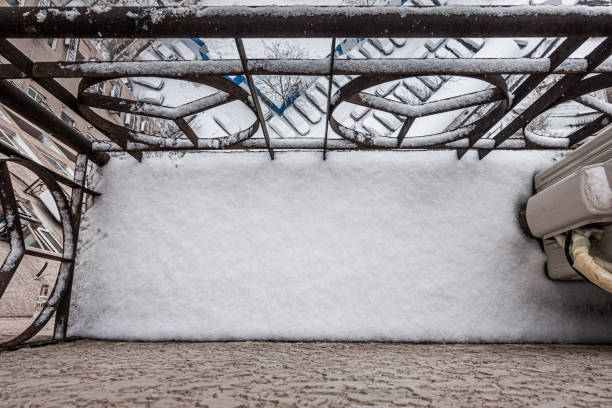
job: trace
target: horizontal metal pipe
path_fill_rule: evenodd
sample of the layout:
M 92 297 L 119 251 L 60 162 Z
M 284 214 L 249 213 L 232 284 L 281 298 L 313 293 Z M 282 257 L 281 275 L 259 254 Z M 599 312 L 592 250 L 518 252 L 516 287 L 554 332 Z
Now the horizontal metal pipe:
M 270 139 L 271 148 L 278 150 L 323 150 L 324 146 L 324 142 L 323 138 L 302 138 L 298 139 Z M 178 143 L 174 143 L 172 147 L 161 147 L 139 143 L 129 142 L 127 147 L 127 151 L 137 152 L 156 151 L 224 151 L 220 149 L 200 147 L 196 149 L 190 141 L 184 139 Z M 239 150 L 266 150 L 267 147 L 264 139 L 256 138 L 258 139 L 249 139 L 239 144 L 225 149 L 226 151 Z M 358 146 L 348 140 L 340 139 L 329 139 L 327 142 L 327 150 L 371 150 L 371 149 Z M 121 152 L 125 150 L 112 142 L 94 142 L 93 147 L 94 151 L 109 152 Z M 464 145 L 455 147 L 450 146 L 436 147 L 419 147 L 387 148 L 387 150 L 453 150 L 466 148 Z M 510 150 L 523 149 L 523 147 L 515 147 L 511 145 L 498 147 L 499 150 Z
M 184 77 L 238 75 L 243 73 L 240 60 L 200 60 L 198 61 L 132 61 L 126 62 L 120 61 L 106 62 L 102 61 L 92 62 L 35 62 L 32 67 L 32 78 L 78 78 L 82 77 L 99 78 L 122 76 L 159 76 L 180 78 Z
M 399 102 L 363 92 L 361 92 L 347 99 L 348 102 L 359 105 L 406 117 L 421 117 L 479 105 L 498 101 L 502 100 L 505 96 L 503 92 L 496 88 L 492 88 L 447 99 L 429 102 L 419 105 L 411 105 Z
M 0 102 L 27 120 L 33 123 L 50 134 L 61 142 L 80 153 L 87 154 L 91 161 L 99 165 L 104 165 L 109 159 L 109 155 L 102 153 L 93 151 L 91 142 L 87 138 L 65 123 L 54 114 L 50 112 L 9 82 L 5 80 L 0 80 Z
M 147 116 L 171 120 L 177 120 L 200 112 L 235 100 L 235 98 L 226 92 L 220 91 L 218 92 L 184 104 L 176 107 L 171 107 L 163 106 L 137 101 L 86 92 L 80 95 L 79 102 L 91 107 L 115 111 L 131 113 Z
M 469 75 L 498 74 L 527 74 L 540 73 L 569 74 L 586 72 L 588 62 L 582 58 L 569 59 L 550 72 L 550 62 L 549 58 L 530 59 L 526 58 L 468 59 L 409 59 L 381 59 L 359 60 L 335 59 L 333 75 L 365 75 L 369 74 L 412 75 L 460 74 Z M 37 62 L 32 65 L 32 78 L 78 78 L 85 77 L 92 78 L 152 76 L 187 79 L 208 76 L 241 75 L 243 71 L 240 60 L 207 60 L 203 61 L 91 62 L 77 63 L 55 62 Z M 276 60 L 254 59 L 248 61 L 249 72 L 255 75 L 295 75 L 318 76 L 329 74 L 329 59 L 301 60 Z M 22 78 L 25 74 L 11 68 L 10 64 L 0 65 L 0 78 Z M 594 70 L 595 73 L 612 73 L 612 63 L 604 63 Z
M 575 99 L 576 101 L 581 103 L 589 107 L 607 115 L 612 117 L 612 104 L 606 101 L 594 97 L 589 95 L 583 95 Z
M 27 74 L 23 73 L 21 70 L 12 64 L 0 64 L 0 78 L 5 79 L 11 79 L 26 78 Z
M 33 256 L 35 257 L 47 259 L 62 262 L 71 262 L 71 259 L 67 259 L 62 256 L 52 252 L 37 249 L 29 247 L 25 249 L 25 255 Z
M 612 11 L 611 7 L 563 6 L 536 6 L 483 7 L 473 6 L 415 7 L 340 7 L 318 6 L 285 7 L 273 6 L 250 7 L 240 6 L 212 7 L 193 6 L 189 7 L 115 7 L 96 6 L 66 8 L 0 7 L 0 37 L 9 38 L 79 37 L 90 38 L 171 38 L 212 37 L 219 38 L 242 37 L 247 38 L 312 37 L 535 37 L 608 36 L 612 34 Z

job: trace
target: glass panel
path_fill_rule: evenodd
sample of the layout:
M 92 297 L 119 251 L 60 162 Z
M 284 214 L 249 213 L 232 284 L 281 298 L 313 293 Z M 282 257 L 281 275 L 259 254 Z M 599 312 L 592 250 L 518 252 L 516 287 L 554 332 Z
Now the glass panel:
M 9 133 L 0 128 L 0 140 L 18 149 L 19 149 L 16 144 L 12 137 L 13 136 Z
M 54 168 L 59 172 L 64 175 L 70 178 L 73 176 L 72 171 L 70 168 L 68 168 L 57 161 L 51 157 L 44 153 L 42 153 L 45 158 L 52 166 Z
M 34 230 L 33 230 L 33 232 L 36 237 L 36 238 L 38 241 L 42 246 L 44 250 L 53 252 L 53 250 L 51 246 L 48 243 L 47 244 L 38 231 Z
M 43 249 L 41 245 L 39 244 L 37 240 L 32 234 L 29 228 L 24 231 L 24 242 L 26 246 L 32 247 L 40 249 Z
M 50 232 L 45 229 L 41 228 L 38 228 L 38 230 L 47 240 L 51 245 L 55 248 L 56 252 L 62 252 L 62 248 L 61 246 L 56 240 Z
M 0 110 L 0 118 L 9 123 L 11 123 L 11 122 L 8 117 L 4 114 L 4 112 Z
M 67 115 L 63 112 L 61 114 L 61 118 L 65 123 L 74 128 L 75 122 Z

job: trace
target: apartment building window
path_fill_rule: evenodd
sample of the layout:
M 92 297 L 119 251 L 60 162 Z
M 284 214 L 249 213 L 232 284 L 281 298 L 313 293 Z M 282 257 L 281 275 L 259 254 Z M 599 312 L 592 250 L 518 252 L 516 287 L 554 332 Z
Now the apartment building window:
M 56 170 L 61 174 L 71 179 L 72 179 L 73 175 L 72 169 L 68 166 L 55 159 L 43 152 L 41 152 L 41 153 L 48 163 Z
M 70 127 L 75 128 L 75 121 L 63 112 L 61 114 L 61 120 L 63 121 L 70 126 Z
M 39 103 L 46 103 L 46 97 L 34 89 L 30 87 L 27 92 L 28 96 L 35 100 Z
M 61 153 L 60 151 L 53 141 L 47 135 L 43 134 L 41 134 L 39 140 L 43 145 L 53 150 L 57 153 Z
M 7 129 L 0 127 L 0 141 L 1 141 L 20 151 L 22 151 L 21 150 L 18 143 L 15 139 L 15 133 Z
M 16 198 L 16 202 L 18 207 L 18 211 L 20 218 L 28 222 L 39 223 L 40 223 L 38 219 L 30 212 L 25 204 L 18 198 Z
M 21 90 L 22 88 L 20 84 L 15 81 L 11 79 L 8 79 L 8 80 L 12 85 Z
M 39 296 L 38 296 L 36 305 L 36 309 L 39 310 L 43 309 L 47 304 L 48 300 L 49 289 L 49 285 L 45 283 L 46 284 L 42 284 Z
M 39 219 L 32 215 L 23 202 L 18 197 L 16 199 L 18 210 L 23 232 L 24 241 L 25 245 L 31 247 L 39 249 L 58 253 L 62 253 L 62 246 L 56 236 L 47 229 Z M 6 220 L 3 215 L 0 215 L 0 238 L 5 240 L 9 239 L 6 222 Z
M 32 88 L 28 88 L 27 94 L 33 99 L 35 100 L 48 110 L 53 113 L 56 113 L 47 105 L 46 100 L 46 96 L 43 95 L 39 93 L 39 92 Z
M 51 251 L 62 253 L 62 247 L 60 244 L 49 230 L 42 226 L 39 226 L 36 230 L 40 237 L 42 237 L 45 244 L 51 248 Z
M 125 115 L 124 123 L 125 125 L 132 129 L 137 129 L 137 124 L 138 118 L 134 115 L 129 113 Z
M 1 119 L 8 123 L 12 123 L 11 122 L 9 119 L 1 109 L 0 111 L 0 119 Z
M 62 253 L 62 247 L 52 234 L 43 226 L 35 227 L 30 223 L 28 222 L 26 227 L 23 232 L 25 245 L 31 247 L 51 252 Z
M 77 38 L 70 38 L 65 40 L 65 43 L 67 47 L 66 61 L 69 62 L 73 62 L 77 60 L 77 57 L 79 45 L 79 39 Z
M 0 126 L 0 142 L 10 146 L 24 155 L 37 160 L 34 154 L 27 145 L 26 143 L 21 140 L 19 136 L 15 134 L 12 130 Z
M 31 247 L 39 249 L 43 249 L 43 247 L 36 238 L 32 229 L 28 226 L 27 226 L 25 231 L 24 232 L 24 242 L 25 246 Z
M 110 94 L 110 96 L 115 97 L 120 97 L 121 95 L 121 86 L 119 83 L 115 82 L 113 82 Z
M 120 97 L 121 95 L 121 85 L 117 82 L 112 82 L 112 88 L 111 86 L 110 96 L 113 97 Z M 112 110 L 109 110 L 109 112 L 115 114 L 120 115 L 120 112 Z
M 140 131 L 144 133 L 149 133 L 150 127 L 150 122 L 147 120 L 142 120 L 141 122 Z

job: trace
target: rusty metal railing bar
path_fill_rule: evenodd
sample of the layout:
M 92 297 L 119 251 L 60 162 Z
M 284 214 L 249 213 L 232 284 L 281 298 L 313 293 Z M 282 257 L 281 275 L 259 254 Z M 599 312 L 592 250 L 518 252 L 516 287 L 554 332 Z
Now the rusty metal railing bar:
M 0 102 L 24 118 L 36 124 L 43 130 L 47 132 L 63 143 L 81 153 L 88 154 L 95 163 L 99 165 L 105 164 L 109 159 L 108 155 L 92 151 L 91 142 L 86 138 L 64 122 L 57 116 L 49 111 L 6 80 L 0 80 Z
M 74 272 L 76 263 L 72 261 L 69 271 L 69 275 L 66 284 L 66 290 L 57 307 L 53 339 L 57 340 L 61 340 L 65 338 L 67 333 L 68 321 Z M 76 256 L 80 224 L 81 220 L 83 200 L 85 192 L 83 188 L 74 188 L 71 194 L 70 207 L 73 223 L 73 235 L 72 258 L 74 260 Z M 79 185 L 85 185 L 86 181 L 88 162 L 88 157 L 82 154 L 78 154 L 75 164 L 74 182 Z
M 329 74 L 327 94 L 326 105 L 326 118 L 324 135 L 323 154 L 323 160 L 326 160 L 327 156 L 328 130 L 330 126 L 331 104 L 331 100 L 333 84 L 334 68 L 334 64 L 336 49 L 336 39 L 334 36 L 331 43 L 331 50 L 329 64 Z
M 22 228 L 18 212 L 18 207 L 15 196 L 10 177 L 10 172 L 6 161 L 0 162 L 0 200 L 6 224 L 6 228 L 9 239 L 10 246 L 10 250 L 0 268 L 0 299 L 4 293 L 25 253 L 25 246 Z
M 265 141 L 271 160 L 274 160 L 274 150 L 270 146 L 270 139 L 265 121 L 253 80 L 252 76 L 248 70 L 248 61 L 242 40 L 241 38 L 235 38 L 235 41 L 242 65 L 243 69 L 249 88 L 253 104 L 255 108 L 258 121 L 263 133 Z
M 541 58 L 472 58 L 428 59 L 407 58 L 371 59 L 365 60 L 335 59 L 333 75 L 365 75 L 369 74 L 410 75 L 471 74 L 475 75 L 492 74 L 575 74 L 587 72 L 587 60 L 583 58 L 570 58 L 557 65 L 551 62 L 551 57 Z M 106 62 L 102 61 L 88 62 L 34 62 L 30 71 L 23 72 L 10 64 L 0 64 L 0 79 L 43 78 L 94 78 L 144 76 L 154 76 L 183 79 L 212 75 L 240 75 L 245 73 L 240 60 L 199 60 L 197 61 L 122 61 Z M 321 76 L 329 74 L 329 59 L 288 60 L 262 59 L 249 59 L 247 69 L 251 75 L 288 75 Z M 597 73 L 612 73 L 612 62 L 604 62 L 590 72 Z
M 444 37 L 561 37 L 584 36 L 603 37 L 611 35 L 612 9 L 604 6 L 537 6 L 481 7 L 477 6 L 411 7 L 354 7 L 304 6 L 291 8 L 275 6 L 248 7 L 240 6 L 214 7 L 191 6 L 187 7 L 72 7 L 68 8 L 0 7 L 0 38 L 44 38 L 48 37 L 77 38 L 273 38 L 283 37 L 300 38 L 319 38 L 404 37 L 421 38 Z
M 0 80 L 0 101 L 25 118 L 35 123 L 61 141 L 78 152 L 91 155 L 91 142 L 84 136 L 69 127 L 53 114 L 49 112 L 24 94 L 19 94 L 17 89 L 5 80 Z M 0 38 L 0 54 L 6 58 L 27 76 L 31 76 L 33 62 L 24 54 L 6 39 Z M 80 116 L 77 102 L 75 97 L 55 80 L 50 78 L 36 80 L 39 84 L 59 100 Z M 92 161 L 99 165 L 105 164 L 109 158 L 106 154 L 97 154 L 90 157 Z
M 565 38 L 562 43 L 555 48 L 547 59 L 549 60 L 549 72 L 543 73 L 534 73 L 526 77 L 514 91 L 509 110 L 516 106 L 534 89 L 553 71 L 560 65 L 576 50 L 585 43 L 588 38 L 578 38 Z M 505 133 L 510 132 L 507 137 L 514 133 L 511 126 L 508 130 L 502 129 L 500 138 L 505 138 Z M 484 150 L 479 152 L 479 157 L 484 158 L 488 151 Z M 584 70 L 588 69 L 588 62 L 585 60 Z M 458 158 L 461 159 L 463 153 L 458 151 Z M 470 147 L 477 141 L 475 140 L 470 140 Z
M 542 112 L 555 103 L 555 101 L 563 96 L 564 92 L 574 84 L 586 77 L 589 71 L 599 65 L 610 56 L 612 48 L 612 38 L 608 37 L 592 51 L 586 57 L 589 68 L 586 73 L 582 74 L 566 75 L 553 85 L 503 129 L 492 138 L 496 141 L 494 147 L 498 146 Z M 479 157 L 483 158 L 491 151 L 489 150 L 482 150 Z

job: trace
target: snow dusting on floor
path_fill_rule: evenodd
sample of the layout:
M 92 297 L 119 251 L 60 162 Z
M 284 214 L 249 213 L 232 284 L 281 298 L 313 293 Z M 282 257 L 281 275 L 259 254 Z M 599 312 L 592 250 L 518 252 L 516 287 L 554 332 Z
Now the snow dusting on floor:
M 102 194 L 83 219 L 71 309 L 69 335 L 111 339 L 192 340 L 275 339 L 286 340 L 345 340 L 537 342 L 608 342 L 612 340 L 612 301 L 609 295 L 588 283 L 552 282 L 544 276 L 544 256 L 537 242 L 522 235 L 517 222 L 518 206 L 531 194 L 533 175 L 550 165 L 558 152 L 493 152 L 480 162 L 472 151 L 459 161 L 454 152 L 333 152 L 322 162 L 320 152 L 278 152 L 273 162 L 265 152 L 201 153 L 147 157 L 140 163 L 128 157 L 114 157 L 102 170 L 97 187 Z

